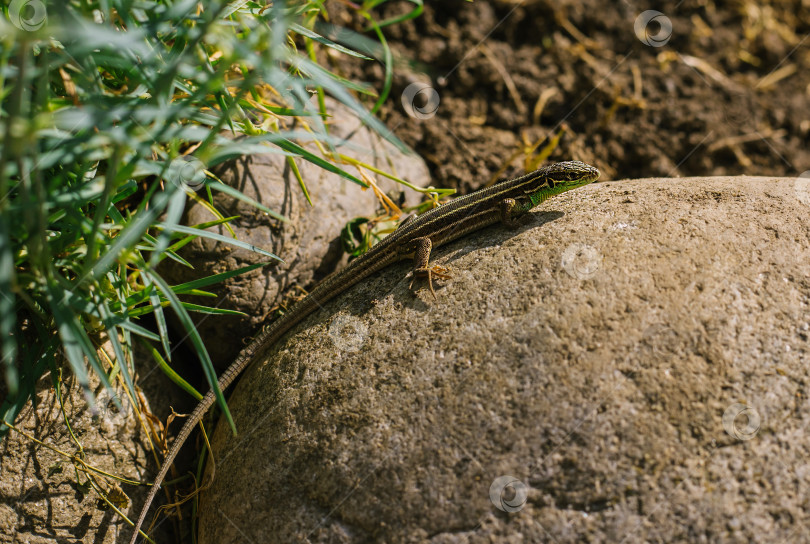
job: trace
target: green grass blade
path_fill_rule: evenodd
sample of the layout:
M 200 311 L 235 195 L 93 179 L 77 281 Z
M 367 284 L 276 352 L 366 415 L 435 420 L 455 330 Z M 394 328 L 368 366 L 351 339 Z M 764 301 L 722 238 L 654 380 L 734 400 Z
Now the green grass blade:
M 71 292 L 63 290 L 58 284 L 49 284 L 47 290 L 49 307 L 51 311 L 64 349 L 65 355 L 80 385 L 84 389 L 87 400 L 92 404 L 94 400 L 85 365 L 87 360 L 112 398 L 115 394 L 107 375 L 100 362 L 97 353 L 84 328 L 79 322 L 78 318 L 70 311 L 67 301 Z
M 253 245 L 238 240 L 205 230 L 179 225 L 173 225 L 165 223 L 159 223 L 157 226 L 165 231 L 196 235 L 200 237 L 208 238 L 214 240 L 245 249 L 277 260 L 283 262 L 281 258 L 265 250 Z
M 155 198 L 155 203 L 142 213 L 126 226 L 100 258 L 93 264 L 91 269 L 81 277 L 77 283 L 82 283 L 88 276 L 98 278 L 105 274 L 119 257 L 121 253 L 127 250 L 138 242 L 147 229 L 153 225 L 168 201 L 169 196 L 164 193 L 158 193 Z
M 0 217 L 0 336 L 2 340 L 0 353 L 6 385 L 10 395 L 16 395 L 19 387 L 19 377 L 15 364 L 17 356 L 17 339 L 15 335 L 16 319 L 15 301 L 16 297 L 13 292 L 13 287 L 15 279 L 14 258 L 10 242 L 10 235 L 5 217 Z
M 387 26 L 400 23 L 412 19 L 421 15 L 424 9 L 423 0 L 408 0 L 417 6 L 411 11 L 401 15 L 392 17 L 391 17 L 375 24 L 381 28 Z M 385 2 L 388 0 L 376 0 L 371 3 L 370 8 Z M 371 26 L 365 30 L 371 30 Z
M 0 407 L 0 416 L 6 421 L 13 423 L 17 416 L 33 396 L 36 388 L 36 382 L 49 366 L 54 366 L 53 356 L 59 344 L 59 339 L 58 335 L 52 335 L 47 341 L 42 344 L 41 351 L 36 353 L 30 352 L 23 355 L 18 390 L 16 394 L 10 394 L 4 401 Z M 0 422 L 0 439 L 10 429 Z
M 179 375 L 173 369 L 153 346 L 147 346 L 154 359 L 166 375 L 176 384 L 182 389 L 188 393 L 198 401 L 203 400 L 203 395 L 201 394 Z
M 150 280 L 151 275 L 143 273 L 146 289 L 156 322 L 162 346 L 168 360 L 171 360 L 171 351 L 166 320 L 158 291 Z M 137 315 L 134 310 L 130 315 Z
M 202 278 L 173 286 L 172 289 L 176 294 L 184 293 L 190 290 L 202 288 L 211 285 L 222 282 L 231 278 L 271 264 L 272 263 L 256 263 L 254 264 L 237 269 L 212 275 Z
M 248 315 L 240 311 L 214 307 L 204 306 L 186 302 L 181 302 L 182 306 L 186 309 L 193 312 L 214 315 L 223 315 L 245 317 Z
M 108 339 L 112 345 L 116 360 L 113 372 L 115 372 L 115 366 L 121 369 L 128 392 L 131 398 L 136 398 L 136 393 L 131 371 L 129 367 L 128 362 L 118 337 L 118 332 L 113 320 L 114 315 L 107 304 L 106 300 L 96 295 L 96 302 L 99 312 L 99 317 L 106 327 Z M 112 399 L 117 399 L 117 396 L 113 396 Z
M 222 392 L 218 384 L 216 373 L 206 348 L 193 322 L 177 297 L 165 281 L 157 275 L 144 271 L 147 276 L 155 283 L 173 308 L 185 330 L 202 364 L 203 370 L 210 387 L 214 391 L 218 404 L 222 410 L 225 417 L 234 434 L 236 434 L 236 428 Z
M 156 334 L 141 326 L 134 323 L 128 319 L 118 322 L 117 325 L 119 327 L 123 330 L 128 331 L 155 342 L 160 341 L 160 337 Z
M 208 181 L 205 186 L 226 194 L 231 197 L 246 203 L 262 211 L 277 220 L 288 223 L 289 219 L 282 215 L 270 209 L 239 191 L 223 183 Z
M 320 35 L 315 32 L 295 23 L 294 23 L 289 26 L 295 32 L 336 50 L 351 56 L 365 60 L 373 60 L 372 58 L 347 48 Z
M 324 169 L 339 175 L 365 188 L 369 187 L 366 183 L 331 163 L 313 154 L 297 144 L 296 143 L 286 140 L 276 143 L 281 147 L 286 150 L 298 155 Z
M 180 220 L 185 207 L 186 197 L 184 190 L 176 190 L 171 197 L 166 211 L 165 218 L 162 224 L 176 226 Z M 160 258 L 171 242 L 170 230 L 164 229 L 158 237 L 157 242 L 158 242 L 151 255 L 149 263 L 150 267 L 154 268 L 161 259 Z

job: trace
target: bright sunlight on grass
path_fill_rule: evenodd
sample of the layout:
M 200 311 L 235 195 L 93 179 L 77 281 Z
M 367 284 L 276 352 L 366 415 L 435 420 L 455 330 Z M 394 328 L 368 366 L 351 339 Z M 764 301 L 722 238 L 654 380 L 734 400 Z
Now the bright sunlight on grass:
M 199 235 L 250 248 L 237 240 L 202 230 L 229 221 L 213 207 L 212 193 L 219 190 L 248 201 L 279 220 L 285 219 L 221 183 L 209 170 L 224 161 L 248 154 L 283 153 L 291 160 L 306 160 L 359 184 L 363 182 L 341 166 L 350 162 L 335 151 L 327 126 L 324 96 L 329 94 L 353 110 L 369 126 L 387 136 L 387 131 L 358 101 L 359 95 L 370 95 L 374 111 L 389 94 L 391 61 L 380 27 L 420 14 L 421 0 L 405 16 L 376 23 L 370 11 L 385 0 L 352 5 L 368 22 L 371 39 L 329 26 L 321 0 L 282 2 L 170 0 L 59 0 L 13 0 L 0 20 L 0 280 L 0 333 L 4 379 L 7 391 L 0 415 L 11 423 L 31 396 L 38 378 L 64 356 L 92 402 L 86 360 L 104 384 L 121 378 L 134 398 L 132 346 L 136 337 L 160 342 L 164 359 L 172 359 L 164 313 L 169 307 L 184 325 L 226 416 L 230 418 L 206 350 L 187 313 L 202 308 L 182 302 L 178 295 L 203 293 L 208 285 L 255 267 L 170 286 L 155 271 L 162 258 L 184 262 L 176 251 Z M 321 47 L 364 59 L 378 58 L 386 64 L 385 86 L 379 92 L 331 73 L 316 61 Z M 186 227 L 178 223 L 188 198 L 207 203 L 218 221 Z M 135 318 L 154 312 L 159 332 L 147 331 Z M 96 352 L 105 335 L 115 352 L 103 360 Z M 279 257 L 256 248 L 271 261 Z M 203 308 L 208 312 L 226 314 L 226 310 Z

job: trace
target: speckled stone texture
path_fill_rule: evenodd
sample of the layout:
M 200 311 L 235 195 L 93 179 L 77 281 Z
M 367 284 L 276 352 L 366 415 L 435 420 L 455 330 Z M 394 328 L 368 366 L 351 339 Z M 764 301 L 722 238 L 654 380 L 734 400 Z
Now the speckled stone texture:
M 144 480 L 144 474 L 139 469 L 153 453 L 147 449 L 147 440 L 129 398 L 120 382 L 114 381 L 114 393 L 107 392 L 93 372 L 89 372 L 89 380 L 96 396 L 96 409 L 91 411 L 75 376 L 64 361 L 61 383 L 63 414 L 50 371 L 36 382 L 35 402 L 25 406 L 14 423 L 15 427 L 44 444 L 12 430 L 0 443 L 0 544 L 111 544 L 129 541 L 133 528 L 100 500 L 100 495 L 90 486 L 83 490 L 80 486 L 88 483 L 87 474 L 75 472 L 72 461 L 48 447 L 55 448 L 69 455 L 84 455 L 85 462 L 93 468 L 134 481 Z M 146 486 L 138 487 L 96 475 L 95 479 L 99 486 L 112 496 L 124 500 L 116 505 L 130 515 L 137 514 L 148 490 Z M 160 395 L 150 409 L 143 396 L 138 399 L 142 413 L 154 408 L 168 411 L 167 404 L 177 403 L 178 393 L 171 392 Z M 171 523 L 163 523 L 152 534 L 158 543 L 172 540 Z M 152 356 L 136 341 L 133 357 L 139 362 Z M 113 349 L 107 340 L 99 347 L 106 352 L 103 359 L 114 359 Z M 115 485 L 129 500 L 113 490 Z M 113 401 L 117 396 L 120 407 Z M 147 387 L 145 394 L 153 392 Z
M 434 543 L 579 542 L 798 542 L 810 540 L 808 501 L 810 403 L 806 385 L 810 380 L 810 185 L 800 179 L 738 178 L 640 179 L 595 184 L 549 201 L 516 231 L 494 226 L 436 251 L 433 262 L 453 268 L 454 278 L 442 284 L 435 302 L 424 287 L 414 295 L 409 291 L 408 264 L 395 265 L 332 301 L 283 339 L 268 358 L 250 367 L 229 401 L 240 435 L 221 424 L 213 437 L 217 476 L 202 500 L 199 540 L 203 544 L 246 542 L 430 542 Z M 517 480 L 510 487 L 490 489 L 504 475 Z

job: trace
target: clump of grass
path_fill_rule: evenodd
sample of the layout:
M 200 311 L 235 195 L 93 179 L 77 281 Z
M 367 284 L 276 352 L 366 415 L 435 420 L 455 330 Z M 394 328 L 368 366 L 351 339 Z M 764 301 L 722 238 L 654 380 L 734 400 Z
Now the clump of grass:
M 390 87 L 390 62 L 386 63 L 386 84 L 380 93 L 332 73 L 317 63 L 319 47 L 362 58 L 390 60 L 381 27 L 420 13 L 421 0 L 403 17 L 377 23 L 370 11 L 385 0 L 346 5 L 367 19 L 376 41 L 344 31 L 336 32 L 326 23 L 322 0 L 281 2 L 170 0 L 59 0 L 13 0 L 4 10 L 0 23 L 0 323 L 2 369 L 8 394 L 0 408 L 0 417 L 11 423 L 31 396 L 38 378 L 64 356 L 92 402 L 85 359 L 106 386 L 120 378 L 134 399 L 132 344 L 137 337 L 161 343 L 157 359 L 172 360 L 165 318 L 166 307 L 178 313 L 227 418 L 231 421 L 206 350 L 188 314 L 193 310 L 225 315 L 232 312 L 189 304 L 178 298 L 184 294 L 206 294 L 206 286 L 254 267 L 171 286 L 155 270 L 166 257 L 184 263 L 176 251 L 199 235 L 251 249 L 235 239 L 203 231 L 205 227 L 230 221 L 213 207 L 212 192 L 222 191 L 249 202 L 281 221 L 285 219 L 221 183 L 209 170 L 224 161 L 247 154 L 284 153 L 290 161 L 307 160 L 359 184 L 365 183 L 341 167 L 347 159 L 337 153 L 324 122 L 326 93 L 351 108 L 368 125 L 386 135 L 384 127 L 357 102 L 358 94 L 371 95 L 377 108 Z M 183 208 L 190 197 L 206 204 L 217 219 L 202 225 L 179 225 Z M 140 325 L 136 317 L 153 312 L 157 323 L 157 334 Z M 103 360 L 97 355 L 103 332 L 115 352 Z M 278 257 L 257 248 L 271 260 Z

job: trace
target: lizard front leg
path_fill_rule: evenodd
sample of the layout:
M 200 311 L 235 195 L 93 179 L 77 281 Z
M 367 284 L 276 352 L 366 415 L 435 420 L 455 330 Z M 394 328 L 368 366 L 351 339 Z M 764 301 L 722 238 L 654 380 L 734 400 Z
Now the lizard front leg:
M 432 247 L 432 242 L 430 238 L 424 237 L 414 239 L 409 245 L 413 253 L 414 264 L 413 273 L 413 278 L 409 287 L 410 289 L 417 277 L 427 277 L 429 287 L 434 299 L 437 298 L 432 283 L 434 278 L 443 279 L 450 279 L 449 269 L 439 265 L 429 266 L 429 260 Z
M 504 198 L 500 204 L 500 220 L 502 224 L 509 228 L 513 229 L 518 227 L 520 223 L 519 219 L 524 217 L 527 211 L 527 208 L 519 203 L 513 198 Z

